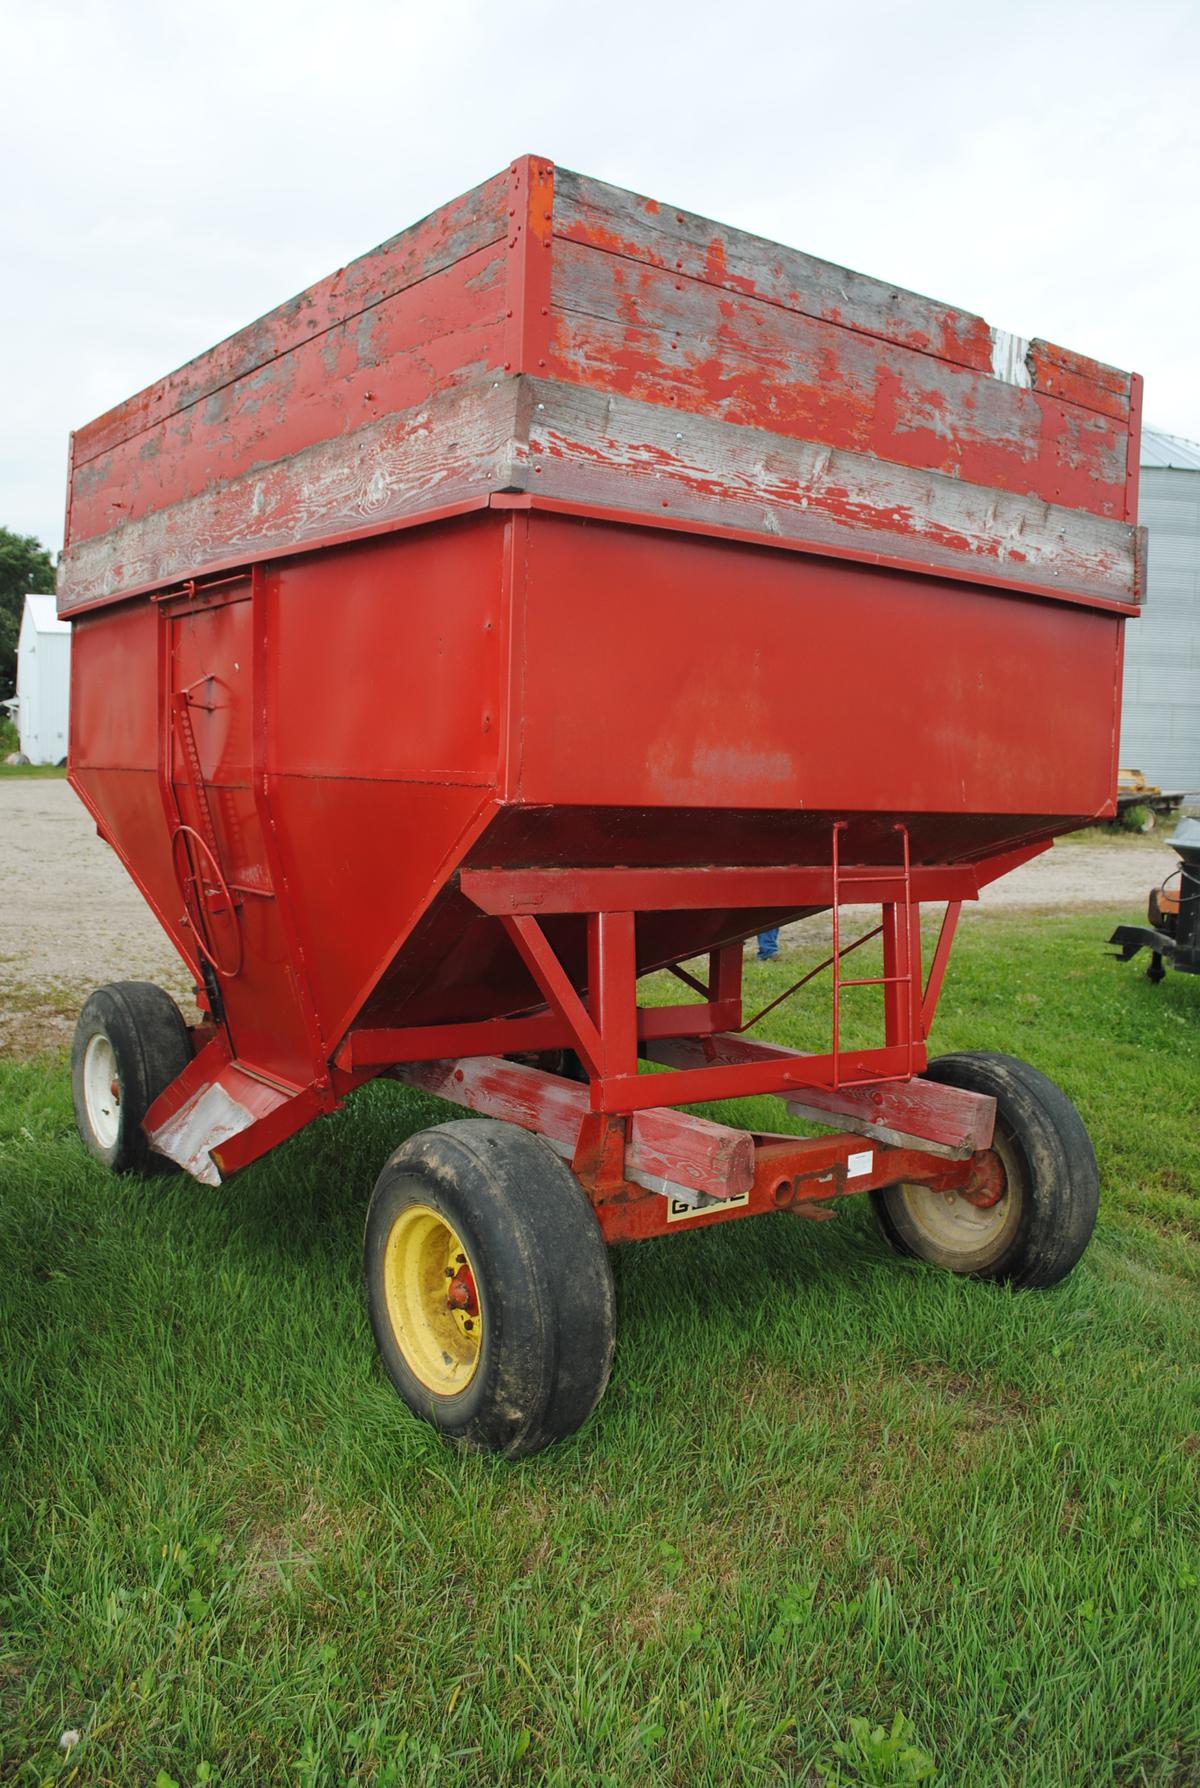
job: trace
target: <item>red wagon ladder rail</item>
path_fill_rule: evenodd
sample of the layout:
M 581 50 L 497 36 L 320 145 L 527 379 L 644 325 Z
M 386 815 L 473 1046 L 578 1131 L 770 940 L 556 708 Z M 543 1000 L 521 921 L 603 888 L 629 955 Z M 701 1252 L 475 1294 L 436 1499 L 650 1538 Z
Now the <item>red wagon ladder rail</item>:
M 841 973 L 842 956 L 840 915 L 845 887 L 873 879 L 873 871 L 845 871 L 840 861 L 840 839 L 847 822 L 837 820 L 832 827 L 832 892 L 831 915 L 833 935 L 832 974 L 832 1086 L 866 1084 L 847 1079 L 841 1074 L 841 996 L 844 988 L 877 986 L 885 989 L 886 1033 L 889 1044 L 907 1045 L 907 1058 L 902 1077 L 910 1078 L 916 1070 L 918 1042 L 923 1043 L 928 1030 L 923 1008 L 914 999 L 920 972 L 919 907 L 913 905 L 909 831 L 902 822 L 894 827 L 902 846 L 902 900 L 885 903 L 883 908 L 884 970 L 883 976 L 846 978 Z

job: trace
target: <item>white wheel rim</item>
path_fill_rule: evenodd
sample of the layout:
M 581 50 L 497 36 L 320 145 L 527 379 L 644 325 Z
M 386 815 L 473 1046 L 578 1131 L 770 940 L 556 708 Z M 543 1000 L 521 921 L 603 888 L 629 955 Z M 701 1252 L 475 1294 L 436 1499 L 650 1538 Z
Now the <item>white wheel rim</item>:
M 106 1151 L 115 1145 L 119 1136 L 121 1113 L 121 1091 L 115 1051 L 109 1038 L 104 1033 L 97 1033 L 90 1038 L 86 1047 L 83 1064 L 83 1092 L 88 1122 L 98 1144 Z
M 1025 1178 L 1011 1136 L 998 1118 L 993 1146 L 1005 1170 L 1005 1189 L 994 1205 L 980 1207 L 953 1191 L 942 1192 L 920 1185 L 902 1184 L 899 1190 L 913 1222 L 929 1241 L 948 1254 L 968 1258 L 997 1246 L 1008 1228 L 1020 1220 L 1020 1203 L 1025 1193 Z
M 1009 1196 L 1006 1191 L 993 1206 L 979 1208 L 953 1191 L 941 1192 L 919 1185 L 903 1184 L 902 1191 L 904 1200 L 915 1223 L 932 1242 L 943 1250 L 955 1253 L 971 1253 L 992 1244 L 1007 1226 L 1010 1214 Z

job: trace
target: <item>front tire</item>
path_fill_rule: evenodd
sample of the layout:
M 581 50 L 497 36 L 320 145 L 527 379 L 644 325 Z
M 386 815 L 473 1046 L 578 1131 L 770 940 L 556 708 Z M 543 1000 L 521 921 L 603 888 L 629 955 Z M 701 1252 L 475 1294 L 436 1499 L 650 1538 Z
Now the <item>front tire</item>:
M 532 1454 L 575 1431 L 593 1410 L 608 1382 L 615 1336 L 614 1292 L 607 1250 L 591 1207 L 574 1176 L 543 1139 L 504 1122 L 458 1119 L 413 1136 L 389 1159 L 376 1185 L 367 1215 L 364 1260 L 368 1312 L 384 1368 L 403 1402 L 449 1438 L 512 1458 Z
M 72 1089 L 77 1128 L 88 1152 L 112 1172 L 149 1174 L 175 1171 L 175 1164 L 153 1152 L 142 1126 L 147 1110 L 192 1060 L 191 1039 L 179 1008 L 164 990 L 149 982 L 110 983 L 88 996 L 77 1021 L 71 1056 Z
M 995 1097 L 998 1107 L 993 1147 L 1004 1169 L 1005 1189 L 997 1204 L 982 1208 L 953 1193 L 942 1193 L 920 1185 L 896 1184 L 870 1193 L 880 1231 L 896 1253 L 918 1257 L 956 1272 L 1028 1287 L 1049 1287 L 1066 1277 L 1083 1253 L 1094 1230 L 1099 1198 L 1098 1170 L 1091 1141 L 1076 1108 L 1053 1081 L 1026 1062 L 1000 1053 L 977 1051 L 943 1056 L 928 1065 L 926 1079 Z

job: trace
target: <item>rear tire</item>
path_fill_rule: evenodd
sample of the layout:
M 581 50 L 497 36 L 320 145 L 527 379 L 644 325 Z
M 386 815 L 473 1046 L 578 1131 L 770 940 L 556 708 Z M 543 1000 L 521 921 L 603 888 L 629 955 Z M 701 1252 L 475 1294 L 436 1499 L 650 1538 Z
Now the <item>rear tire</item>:
M 368 1313 L 384 1367 L 402 1401 L 449 1438 L 512 1458 L 532 1454 L 577 1430 L 597 1404 L 609 1378 L 615 1337 L 615 1304 L 607 1250 L 590 1204 L 573 1175 L 543 1139 L 508 1123 L 458 1119 L 413 1136 L 389 1159 L 375 1187 L 366 1221 L 364 1264 Z
M 147 1110 L 193 1059 L 190 1036 L 179 1008 L 165 991 L 152 983 L 132 981 L 106 985 L 89 995 L 76 1024 L 71 1057 L 72 1089 L 77 1128 L 88 1152 L 112 1172 L 148 1175 L 176 1171 L 175 1164 L 152 1151 L 142 1126 Z
M 1094 1230 L 1099 1198 L 1098 1170 L 1091 1141 L 1076 1108 L 1056 1084 L 1030 1064 L 1003 1054 L 979 1051 L 942 1056 L 928 1065 L 926 1079 L 995 1097 L 998 1104 L 994 1148 L 1005 1168 L 1006 1190 L 997 1204 L 984 1210 L 961 1198 L 916 1185 L 896 1184 L 870 1193 L 879 1228 L 894 1252 L 923 1259 L 953 1271 L 1025 1287 L 1048 1287 L 1065 1278 L 1081 1257 Z

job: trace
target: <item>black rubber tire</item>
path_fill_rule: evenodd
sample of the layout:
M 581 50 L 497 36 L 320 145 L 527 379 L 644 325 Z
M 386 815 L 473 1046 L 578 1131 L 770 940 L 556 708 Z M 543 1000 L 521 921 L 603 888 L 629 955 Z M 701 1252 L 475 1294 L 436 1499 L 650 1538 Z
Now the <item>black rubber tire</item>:
M 175 1164 L 152 1151 L 141 1123 L 152 1104 L 193 1059 L 190 1036 L 179 1008 L 164 990 L 149 982 L 129 981 L 105 985 L 91 994 L 83 1006 L 75 1029 L 71 1057 L 72 1091 L 77 1128 L 88 1152 L 113 1172 L 149 1175 L 177 1171 Z M 84 1090 L 84 1059 L 92 1037 L 107 1036 L 115 1058 L 119 1097 L 119 1117 L 115 1139 L 106 1146 L 91 1125 Z
M 997 1098 L 996 1146 L 1014 1165 L 1007 1197 L 1017 1196 L 1003 1231 L 985 1248 L 963 1253 L 937 1245 L 915 1220 L 902 1185 L 889 1186 L 870 1193 L 882 1235 L 895 1252 L 928 1260 L 949 1270 L 1024 1287 L 1046 1288 L 1064 1279 L 1080 1259 L 1094 1231 L 1099 1199 L 1098 1171 L 1092 1142 L 1074 1105 L 1054 1082 L 1027 1062 L 1000 1053 L 973 1051 L 942 1056 L 929 1064 L 924 1078 Z
M 368 1313 L 384 1368 L 403 1402 L 450 1439 L 511 1458 L 533 1454 L 578 1429 L 595 1408 L 609 1380 L 615 1339 L 615 1299 L 607 1249 L 593 1211 L 573 1174 L 543 1139 L 506 1122 L 471 1119 L 448 1122 L 415 1135 L 390 1157 L 374 1189 L 365 1224 L 364 1269 Z M 388 1312 L 383 1269 L 388 1236 L 401 1212 L 410 1204 L 428 1205 L 456 1232 L 471 1261 L 482 1314 L 482 1344 L 474 1374 L 462 1392 L 437 1395 L 410 1369 Z

